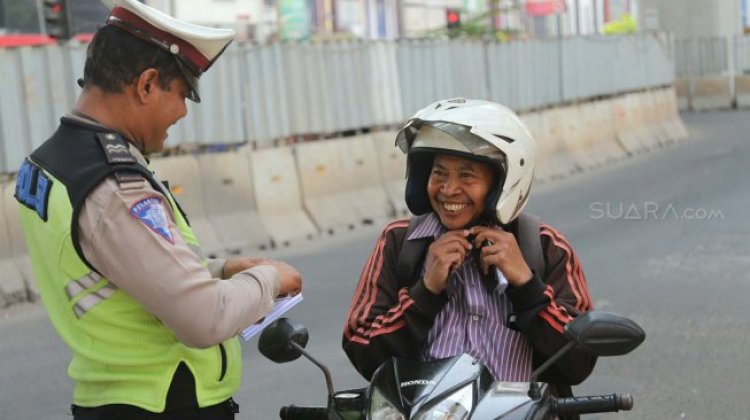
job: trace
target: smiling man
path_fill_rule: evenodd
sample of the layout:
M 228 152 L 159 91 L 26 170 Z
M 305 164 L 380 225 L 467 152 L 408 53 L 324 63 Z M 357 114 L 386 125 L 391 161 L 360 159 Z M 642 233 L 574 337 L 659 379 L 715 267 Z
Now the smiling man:
M 586 284 L 578 259 L 566 239 L 555 229 L 522 212 L 532 184 L 536 149 L 535 141 L 521 120 L 512 111 L 495 103 L 460 98 L 432 103 L 407 121 L 397 138 L 397 144 L 409 156 L 405 200 L 415 218 L 393 222 L 385 228 L 364 268 L 349 311 L 343 337 L 343 347 L 352 363 L 367 380 L 380 364 L 392 356 L 432 361 L 467 353 L 481 361 L 498 381 L 530 381 L 532 371 L 568 342 L 563 333 L 566 323 L 592 308 Z M 558 361 L 543 379 L 551 383 L 557 396 L 571 395 L 570 385 L 580 383 L 592 370 L 596 359 L 576 349 Z
M 17 178 L 16 197 L 20 204 L 22 222 L 42 300 L 54 326 L 70 348 L 73 359 L 67 371 L 75 383 L 72 412 L 75 420 L 110 419 L 232 419 L 239 408 L 232 398 L 241 383 L 242 358 L 237 334 L 269 312 L 277 295 L 299 292 L 302 278 L 295 269 L 281 262 L 256 258 L 206 259 L 186 217 L 165 185 L 150 171 L 145 155 L 162 150 L 169 128 L 187 114 L 186 99 L 199 102 L 198 80 L 231 42 L 234 31 L 202 27 L 182 22 L 133 0 L 104 0 L 111 11 L 106 24 L 97 32 L 87 50 L 81 94 L 71 112 L 63 117 L 57 131 L 24 161 Z

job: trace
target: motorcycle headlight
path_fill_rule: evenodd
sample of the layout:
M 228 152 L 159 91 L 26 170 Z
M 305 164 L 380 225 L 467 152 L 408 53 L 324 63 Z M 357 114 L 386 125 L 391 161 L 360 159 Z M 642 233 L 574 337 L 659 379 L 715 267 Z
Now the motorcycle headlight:
M 406 417 L 392 404 L 387 400 L 377 388 L 375 388 L 372 395 L 370 404 L 369 417 L 372 420 L 406 420 Z
M 433 407 L 428 411 L 420 415 L 416 420 L 463 420 L 468 419 L 473 407 L 473 385 L 470 384 L 452 394 Z

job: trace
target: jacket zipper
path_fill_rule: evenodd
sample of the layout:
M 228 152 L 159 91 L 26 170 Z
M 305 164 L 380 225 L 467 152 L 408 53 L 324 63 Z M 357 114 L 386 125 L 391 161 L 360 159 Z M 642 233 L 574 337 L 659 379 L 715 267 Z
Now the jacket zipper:
M 219 343 L 219 347 L 221 358 L 221 369 L 220 373 L 219 382 L 223 380 L 225 376 L 227 368 L 227 360 L 226 351 L 224 346 L 222 342 L 220 345 Z

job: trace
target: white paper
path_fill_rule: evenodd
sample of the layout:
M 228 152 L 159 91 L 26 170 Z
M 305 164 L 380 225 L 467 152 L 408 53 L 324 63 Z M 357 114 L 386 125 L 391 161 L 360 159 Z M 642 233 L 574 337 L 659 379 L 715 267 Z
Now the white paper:
M 497 282 L 498 280 L 498 292 L 503 293 L 506 289 L 508 285 L 508 281 L 500 269 L 496 268 L 495 267 Z
M 242 338 L 246 341 L 263 330 L 265 328 L 271 323 L 280 317 L 289 310 L 303 300 L 302 293 L 294 296 L 277 298 L 272 309 L 267 313 L 265 317 L 256 323 L 246 328 L 241 334 Z

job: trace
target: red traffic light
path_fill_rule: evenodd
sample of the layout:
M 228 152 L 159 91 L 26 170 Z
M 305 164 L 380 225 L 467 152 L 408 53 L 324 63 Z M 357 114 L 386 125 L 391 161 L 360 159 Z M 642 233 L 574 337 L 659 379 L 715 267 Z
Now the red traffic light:
M 456 29 L 460 27 L 460 14 L 458 10 L 452 9 L 446 9 L 446 25 L 448 29 Z
M 44 0 L 43 2 L 46 27 L 47 34 L 53 38 L 64 40 L 71 38 L 72 34 L 72 31 L 69 12 L 69 0 Z
M 459 13 L 454 10 L 448 10 L 446 15 L 447 21 L 450 24 L 454 24 L 460 22 L 460 18 Z

